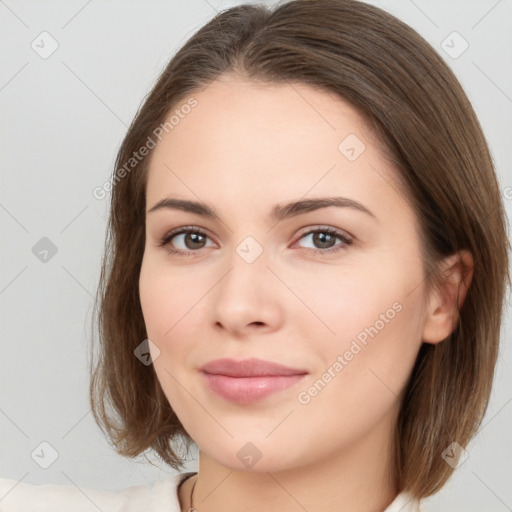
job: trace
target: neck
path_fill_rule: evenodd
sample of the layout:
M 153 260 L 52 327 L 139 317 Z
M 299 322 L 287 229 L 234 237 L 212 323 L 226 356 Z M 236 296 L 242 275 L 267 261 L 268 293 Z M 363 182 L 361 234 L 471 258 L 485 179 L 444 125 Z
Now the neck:
M 392 502 L 398 493 L 394 467 L 394 432 L 387 421 L 387 428 L 376 429 L 371 433 L 351 443 L 310 464 L 283 469 L 257 471 L 257 464 L 249 471 L 227 468 L 200 450 L 198 475 L 190 480 L 183 490 L 184 511 L 190 507 L 190 493 L 194 485 L 193 500 L 194 508 L 201 512 L 211 512 L 221 510 L 228 512 L 239 511 L 241 503 L 245 512 L 267 511 L 292 512 L 299 510 L 322 510 L 326 512 L 352 512 L 356 511 L 381 512 Z

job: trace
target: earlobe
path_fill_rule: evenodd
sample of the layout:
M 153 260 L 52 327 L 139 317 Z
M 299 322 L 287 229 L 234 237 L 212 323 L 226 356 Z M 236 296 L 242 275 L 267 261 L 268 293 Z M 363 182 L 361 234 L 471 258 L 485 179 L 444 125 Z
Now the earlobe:
M 463 250 L 448 257 L 442 262 L 443 272 L 443 282 L 436 290 L 432 290 L 427 306 L 422 339 L 426 343 L 438 343 L 446 339 L 454 330 L 459 319 L 459 312 L 463 304 L 473 277 L 474 261 L 471 253 L 467 250 Z

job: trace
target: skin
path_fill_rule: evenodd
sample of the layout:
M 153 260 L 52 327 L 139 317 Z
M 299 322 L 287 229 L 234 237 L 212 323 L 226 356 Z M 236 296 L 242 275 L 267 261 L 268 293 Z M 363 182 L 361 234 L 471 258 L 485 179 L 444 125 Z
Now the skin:
M 191 95 L 199 102 L 157 145 L 152 154 L 147 183 L 146 245 L 140 276 L 140 298 L 149 338 L 161 352 L 152 363 L 167 399 L 200 451 L 198 475 L 186 481 L 179 492 L 183 510 L 188 510 L 190 490 L 195 480 L 194 505 L 200 512 L 239 510 L 242 502 L 244 511 L 339 511 L 383 511 L 398 494 L 393 464 L 393 433 L 403 393 L 422 342 L 439 343 L 449 335 L 457 318 L 457 292 L 460 306 L 467 288 L 454 256 L 444 262 L 452 270 L 445 286 L 426 296 L 416 215 L 398 185 L 398 175 L 358 112 L 340 98 L 306 84 L 278 85 L 251 81 L 237 75 L 224 75 L 205 89 Z M 206 362 L 223 357 L 259 357 L 310 372 L 300 383 L 253 404 L 238 405 L 221 398 L 206 387 L 199 369 Z M 300 403 L 297 396 L 312 386 L 350 347 L 353 340 L 397 302 L 402 308 L 308 403 Z M 362 203 L 375 217 L 353 208 L 327 207 L 275 222 L 267 217 L 275 204 L 338 195 Z M 206 202 L 219 214 L 220 221 L 175 209 L 150 210 L 158 201 L 170 197 Z M 181 233 L 164 247 L 157 245 L 166 233 L 183 226 L 196 226 L 208 235 L 198 242 Z M 352 162 L 337 147 L 350 134 L 355 134 L 367 148 Z M 254 238 L 264 251 L 250 264 L 235 251 L 248 235 Z M 308 232 L 328 226 L 338 230 L 353 240 L 349 246 L 337 237 L 323 245 Z M 236 455 L 248 441 L 257 447 L 262 457 L 249 469 Z M 471 270 L 471 254 L 462 252 L 462 261 Z M 194 254 L 180 255 L 168 253 L 169 248 Z

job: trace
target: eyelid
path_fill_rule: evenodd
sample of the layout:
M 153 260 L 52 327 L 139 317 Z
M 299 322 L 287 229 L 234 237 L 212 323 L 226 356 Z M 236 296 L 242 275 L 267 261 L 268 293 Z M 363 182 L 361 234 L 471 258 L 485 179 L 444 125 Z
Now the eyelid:
M 308 234 L 319 231 L 324 231 L 335 234 L 339 236 L 343 235 L 344 237 L 353 241 L 355 237 L 346 231 L 336 227 L 328 225 L 322 224 L 317 224 L 303 228 L 304 230 L 299 233 L 298 238 L 299 239 Z

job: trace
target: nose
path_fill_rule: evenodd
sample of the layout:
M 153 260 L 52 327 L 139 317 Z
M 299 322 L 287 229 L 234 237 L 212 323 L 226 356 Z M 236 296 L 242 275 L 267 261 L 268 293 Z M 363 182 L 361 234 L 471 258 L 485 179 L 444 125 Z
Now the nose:
M 283 320 L 283 285 L 268 266 L 269 262 L 265 250 L 253 261 L 246 258 L 243 252 L 239 253 L 234 250 L 228 259 L 229 268 L 213 291 L 212 300 L 213 321 L 216 329 L 224 330 L 235 337 L 241 337 L 245 335 L 254 334 L 255 330 L 270 332 L 280 328 Z

